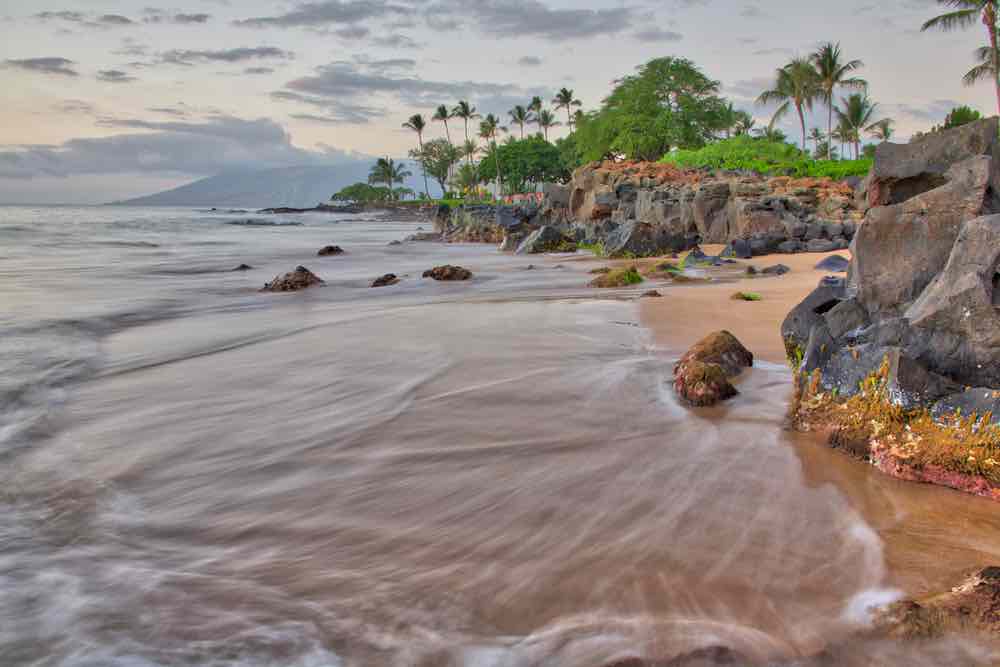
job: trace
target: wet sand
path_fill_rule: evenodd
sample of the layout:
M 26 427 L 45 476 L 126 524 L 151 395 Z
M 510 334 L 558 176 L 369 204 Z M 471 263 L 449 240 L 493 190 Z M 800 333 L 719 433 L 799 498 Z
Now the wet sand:
M 798 454 L 806 482 L 811 486 L 834 485 L 883 540 L 889 583 L 914 596 L 949 589 L 967 572 L 1000 562 L 1000 508 L 996 503 L 949 489 L 894 479 L 855 459 L 827 447 L 823 436 L 785 431 L 785 437 Z M 682 285 L 643 285 L 656 288 L 666 297 L 640 300 L 641 321 L 652 332 L 656 345 L 669 354 L 678 356 L 709 332 L 727 328 L 753 352 L 758 363 L 787 364 L 779 328 L 784 318 L 829 273 L 813 268 L 829 255 L 851 256 L 848 251 L 821 254 L 775 255 L 743 261 L 722 275 L 733 278 L 708 284 Z M 741 275 L 747 264 L 761 269 L 780 262 L 792 270 L 783 276 L 747 278 Z M 730 299 L 735 291 L 759 292 L 763 301 L 747 303 Z M 729 407 L 697 411 L 718 419 L 725 419 Z M 791 392 L 791 372 L 786 385 L 768 387 L 767 391 Z M 710 254 L 721 252 L 721 246 L 703 248 Z

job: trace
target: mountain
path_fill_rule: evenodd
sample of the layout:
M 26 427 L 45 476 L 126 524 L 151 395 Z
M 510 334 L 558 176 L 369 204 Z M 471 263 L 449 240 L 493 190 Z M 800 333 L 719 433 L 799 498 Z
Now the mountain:
M 248 208 L 281 207 L 305 208 L 328 201 L 333 194 L 348 185 L 367 179 L 370 163 L 358 162 L 344 165 L 292 167 L 261 170 L 246 170 L 230 171 L 169 190 L 146 196 L 113 203 L 117 205 L 155 206 L 244 207 Z M 405 185 L 418 192 L 423 191 L 422 179 L 409 178 Z M 410 163 L 411 171 L 417 171 Z

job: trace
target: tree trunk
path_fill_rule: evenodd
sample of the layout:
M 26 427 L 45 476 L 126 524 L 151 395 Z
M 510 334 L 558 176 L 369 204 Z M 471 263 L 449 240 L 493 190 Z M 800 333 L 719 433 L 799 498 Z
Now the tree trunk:
M 427 177 L 426 168 L 421 159 L 421 169 L 425 186 L 425 194 L 428 200 L 430 198 L 429 193 L 429 189 Z M 418 146 L 423 158 L 422 133 L 418 133 Z
M 983 14 L 983 21 L 989 34 L 989 38 L 992 51 L 993 73 L 993 81 L 998 107 L 998 113 L 1000 113 L 1000 54 L 997 49 L 997 37 L 996 12 L 991 9 Z
M 797 104 L 796 107 L 800 121 L 801 132 L 802 136 L 802 151 L 807 153 L 807 142 L 805 126 L 803 110 L 801 104 Z
M 833 91 L 832 88 L 827 91 L 828 95 L 828 132 L 827 136 L 828 144 L 827 159 L 832 161 L 832 127 L 833 105 Z

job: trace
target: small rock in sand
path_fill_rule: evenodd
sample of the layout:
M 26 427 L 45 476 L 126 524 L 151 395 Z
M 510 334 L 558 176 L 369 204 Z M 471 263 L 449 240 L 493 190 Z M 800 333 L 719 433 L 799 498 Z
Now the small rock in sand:
M 372 282 L 371 287 L 374 288 L 394 285 L 400 282 L 400 279 L 395 274 L 389 273 L 376 279 Z
M 472 276 L 471 271 L 462 267 L 450 265 L 442 265 L 426 271 L 423 273 L 422 277 L 427 278 L 432 278 L 438 281 L 462 281 L 469 280 Z
M 324 247 L 318 251 L 317 255 L 322 257 L 325 256 L 333 256 L 343 254 L 344 250 L 340 247 L 335 245 L 329 245 Z
M 760 272 L 764 275 L 775 275 L 780 276 L 786 274 L 792 270 L 787 266 L 782 264 L 777 264 L 765 268 Z
M 293 271 L 283 275 L 276 276 L 272 282 L 266 283 L 264 287 L 261 291 L 280 292 L 296 291 L 311 287 L 325 284 L 324 281 L 303 266 L 299 266 Z
M 841 255 L 832 255 L 825 258 L 815 266 L 815 270 L 827 271 L 835 273 L 842 273 L 847 271 L 849 266 L 849 260 Z
M 657 290 L 648 290 L 640 296 L 643 298 L 661 298 L 663 295 Z
M 710 335 L 691 348 L 680 360 L 674 370 L 674 388 L 683 401 L 695 406 L 709 406 L 737 395 L 737 391 L 729 380 L 753 365 L 753 356 L 729 331 L 719 331 Z
M 235 272 L 244 271 L 248 271 L 253 269 L 253 267 L 247 264 L 243 263 L 231 270 Z

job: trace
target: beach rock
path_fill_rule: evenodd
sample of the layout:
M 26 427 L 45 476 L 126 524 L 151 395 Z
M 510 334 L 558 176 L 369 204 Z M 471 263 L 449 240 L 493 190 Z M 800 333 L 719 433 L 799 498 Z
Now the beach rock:
M 746 267 L 745 274 L 750 277 L 758 275 L 758 271 L 755 267 L 751 265 Z
M 645 292 L 640 296 L 643 298 L 661 298 L 663 295 L 657 290 L 650 290 Z
M 254 268 L 246 263 L 242 263 L 231 270 L 234 272 L 239 272 L 251 270 Z
M 990 566 L 979 570 L 969 575 L 958 585 L 943 592 L 932 592 L 920 598 L 899 601 L 882 608 L 876 613 L 873 628 L 876 635 L 893 639 L 926 640 L 937 639 L 952 633 L 968 636 L 977 634 L 985 639 L 993 640 L 1000 635 L 1000 567 Z
M 322 248 L 318 251 L 317 255 L 321 257 L 328 256 L 334 256 L 343 254 L 344 250 L 340 247 L 335 245 L 329 245 Z
M 274 280 L 264 286 L 261 291 L 280 292 L 296 291 L 325 284 L 324 281 L 303 266 L 298 266 L 296 269 L 283 275 L 276 276 Z
M 760 272 L 764 275 L 773 275 L 780 276 L 790 272 L 791 270 L 788 266 L 781 264 L 776 264 L 765 268 Z
M 730 242 L 720 256 L 726 258 L 751 259 L 753 255 L 751 244 L 749 240 L 745 239 L 737 239 Z
M 833 339 L 841 339 L 848 333 L 867 326 L 869 321 L 867 312 L 854 297 L 838 303 L 823 316 L 825 324 Z
M 792 254 L 801 252 L 805 249 L 805 245 L 801 241 L 795 240 L 790 240 L 778 244 L 777 249 L 778 252 L 786 254 Z
M 608 234 L 604 243 L 606 255 L 611 258 L 628 257 L 651 257 L 684 250 L 692 246 L 696 242 L 694 238 L 681 234 L 671 233 L 668 228 L 641 222 L 634 219 L 626 222 Z
M 816 239 L 814 240 L 810 240 L 807 244 L 807 251 L 814 253 L 822 253 L 831 252 L 839 249 L 837 244 L 830 240 L 824 239 Z
M 463 281 L 471 279 L 473 274 L 469 270 L 462 267 L 451 265 L 442 265 L 426 271 L 422 275 L 423 278 L 432 278 L 438 281 Z
M 440 204 L 437 208 L 433 220 L 434 231 L 442 234 L 447 233 L 451 224 L 451 207 L 446 204 Z
M 376 279 L 372 282 L 371 287 L 374 288 L 394 285 L 400 282 L 399 278 L 395 274 L 389 273 Z
M 696 406 L 709 406 L 739 394 L 729 380 L 753 364 L 753 355 L 728 331 L 719 331 L 710 335 L 695 345 L 683 356 L 674 369 L 674 388 L 680 398 L 687 403 Z
M 565 250 L 571 247 L 575 249 L 576 243 L 553 226 L 543 226 L 526 237 L 517 248 L 515 253 L 519 255 L 547 253 Z
M 825 258 L 815 265 L 815 270 L 828 271 L 834 273 L 842 273 L 847 272 L 850 263 L 848 259 L 839 255 L 832 255 Z
M 397 246 L 402 245 L 402 241 L 398 240 L 393 240 L 388 243 L 388 246 Z
M 437 232 L 419 232 L 406 238 L 406 241 L 415 242 L 441 242 L 445 239 L 442 234 Z
M 514 233 L 507 233 L 498 247 L 499 252 L 515 252 L 524 241 L 527 236 L 526 234 Z
M 831 282 L 824 279 L 816 289 L 811 293 L 787 315 L 781 326 L 781 334 L 790 358 L 795 358 L 806 349 L 813 327 L 824 321 L 824 315 L 846 298 L 846 291 L 844 282 Z
M 971 387 L 945 396 L 935 403 L 931 413 L 935 418 L 940 419 L 956 415 L 967 417 L 975 415 L 981 418 L 989 418 L 990 423 L 996 424 L 1000 423 L 1000 391 L 989 387 Z

